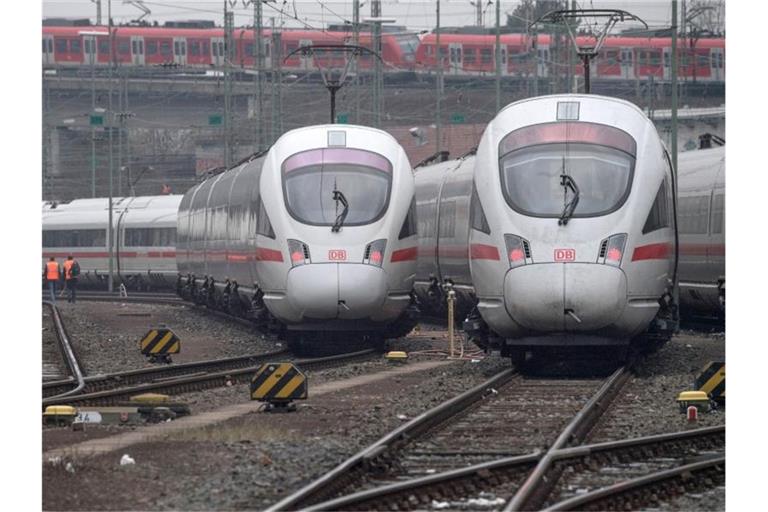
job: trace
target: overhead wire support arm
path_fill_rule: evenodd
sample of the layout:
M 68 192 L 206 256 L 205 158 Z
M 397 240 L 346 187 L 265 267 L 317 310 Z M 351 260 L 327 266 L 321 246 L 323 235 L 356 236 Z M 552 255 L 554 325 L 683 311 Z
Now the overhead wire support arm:
M 330 94 L 330 123 L 334 124 L 336 120 L 336 93 L 344 86 L 351 63 L 364 53 L 375 57 L 378 61 L 382 60 L 379 54 L 365 47 L 357 45 L 324 44 L 301 46 L 288 54 L 283 58 L 283 63 L 296 54 L 300 54 L 304 57 L 311 57 L 320 72 L 324 85 Z M 340 54 L 344 54 L 344 67 L 334 68 L 333 64 Z M 322 65 L 326 58 L 329 62 L 327 66 Z
M 644 28 L 648 29 L 647 23 L 637 16 L 627 11 L 614 9 L 567 9 L 565 10 L 553 10 L 543 15 L 529 25 L 529 30 L 537 24 L 560 24 L 565 25 L 572 43 L 583 63 L 584 67 L 585 93 L 590 93 L 590 61 L 597 56 L 607 35 L 618 22 L 626 22 L 635 21 L 643 24 Z M 596 33 L 587 34 L 596 41 L 590 46 L 580 46 L 577 40 L 576 28 L 580 25 L 583 18 L 593 18 L 596 25 L 597 19 L 605 19 L 603 27 Z

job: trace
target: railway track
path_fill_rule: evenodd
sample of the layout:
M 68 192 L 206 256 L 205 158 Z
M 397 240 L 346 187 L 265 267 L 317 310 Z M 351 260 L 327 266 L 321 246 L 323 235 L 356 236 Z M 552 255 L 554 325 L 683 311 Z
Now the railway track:
M 126 296 L 122 296 L 118 293 L 86 290 L 88 291 L 78 291 L 77 298 L 78 301 L 112 302 L 135 303 L 162 304 L 184 304 L 185 302 L 174 293 L 160 292 L 131 292 Z
M 65 396 L 54 396 L 43 400 L 43 406 L 56 405 L 115 405 L 126 401 L 132 396 L 143 393 L 159 393 L 176 394 L 232 385 L 249 381 L 262 364 L 277 357 L 288 356 L 288 352 L 281 351 L 261 355 L 191 364 L 184 366 L 199 365 L 190 372 L 190 368 L 182 369 L 186 374 L 158 378 L 155 374 L 167 369 L 162 369 L 158 372 L 137 370 L 133 372 L 123 372 L 134 374 L 129 378 L 138 378 L 140 383 L 132 385 L 121 385 L 115 388 Z M 365 359 L 376 353 L 373 349 L 319 358 L 298 359 L 286 358 L 304 370 L 316 370 Z M 231 364 L 236 359 L 239 365 L 249 358 L 251 362 L 249 366 L 221 370 L 221 364 Z M 120 381 L 115 375 L 93 378 L 103 382 Z
M 51 318 L 59 346 L 60 354 L 64 357 L 64 362 L 69 372 L 70 376 L 64 389 L 59 388 L 58 397 L 64 397 L 81 392 L 85 385 L 83 372 L 82 372 L 80 363 L 73 348 L 57 307 L 51 302 L 43 300 L 43 306 L 49 308 Z
M 397 429 L 341 464 L 331 472 L 276 504 L 269 510 L 283 510 L 305 508 L 312 510 L 359 509 L 368 507 L 367 503 L 354 501 L 351 497 L 384 488 L 402 485 L 422 479 L 434 479 L 437 474 L 452 475 L 467 467 L 492 467 L 501 459 L 511 459 L 516 469 L 500 480 L 484 484 L 484 490 L 496 489 L 502 494 L 509 492 L 511 481 L 521 482 L 530 469 L 546 457 L 540 449 L 547 446 L 560 446 L 574 438 L 585 435 L 591 425 L 626 381 L 630 372 L 623 367 L 608 379 L 556 380 L 524 377 L 506 369 L 479 386 L 425 413 Z M 408 500 L 413 509 L 429 505 L 435 494 L 429 494 L 420 497 L 410 494 Z M 444 494 L 451 494 L 453 488 L 437 483 Z M 410 508 L 402 503 L 390 503 L 383 507 Z M 500 504 L 507 502 L 507 495 Z
M 623 366 L 604 381 L 538 381 L 539 386 L 510 371 L 503 372 L 470 391 L 443 404 L 404 425 L 341 464 L 331 472 L 274 505 L 270 510 L 409 510 L 444 507 L 454 509 L 488 508 L 510 510 L 536 510 L 548 506 L 555 510 L 582 509 L 581 494 L 594 496 L 597 511 L 614 504 L 620 510 L 629 503 L 656 503 L 661 495 L 671 495 L 692 487 L 693 475 L 710 488 L 724 472 L 724 463 L 720 462 L 725 440 L 724 426 L 581 446 L 629 379 L 629 369 Z M 543 388 L 551 390 L 547 400 L 562 412 L 543 420 L 541 414 L 535 414 L 536 396 Z M 522 410 L 517 418 L 504 408 L 516 402 Z M 634 484 L 627 486 L 616 484 L 626 479 Z M 570 388 L 567 398 L 561 394 L 563 388 Z

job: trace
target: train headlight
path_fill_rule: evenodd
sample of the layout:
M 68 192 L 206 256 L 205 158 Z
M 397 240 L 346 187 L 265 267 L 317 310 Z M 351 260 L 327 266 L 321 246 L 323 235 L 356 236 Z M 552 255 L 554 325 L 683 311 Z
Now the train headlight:
M 620 266 L 623 256 L 627 235 L 622 233 L 613 235 L 601 242 L 598 258 L 598 263 L 608 264 L 615 266 Z
M 367 245 L 364 254 L 363 263 L 381 267 L 383 263 L 387 239 L 381 239 L 372 242 Z
M 288 239 L 288 246 L 292 267 L 311 263 L 310 251 L 306 244 L 298 240 Z
M 505 234 L 506 251 L 511 269 L 532 262 L 529 243 L 525 240 L 518 236 L 509 234 Z

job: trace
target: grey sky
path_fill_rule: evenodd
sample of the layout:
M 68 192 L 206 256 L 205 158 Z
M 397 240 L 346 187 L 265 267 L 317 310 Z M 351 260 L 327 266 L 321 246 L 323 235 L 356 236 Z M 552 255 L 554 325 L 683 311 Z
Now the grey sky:
M 272 6 L 264 8 L 265 23 L 273 16 L 279 21 L 282 17 L 285 27 L 301 27 L 302 23 L 291 18 L 295 12 L 302 21 L 308 25 L 319 28 L 330 23 L 339 23 L 352 17 L 352 0 L 277 0 Z M 209 19 L 221 24 L 224 0 L 164 0 L 143 2 L 153 13 L 145 19 L 161 22 L 174 19 Z M 434 27 L 436 0 L 382 0 L 382 16 L 395 18 L 398 24 L 417 30 Z M 626 10 L 641 17 L 652 27 L 669 26 L 671 15 L 671 2 L 655 0 L 622 2 L 618 1 L 585 0 L 576 2 L 582 8 L 609 8 Z M 95 20 L 96 6 L 89 0 L 43 0 L 43 17 L 89 17 Z M 442 26 L 474 25 L 476 10 L 469 0 L 441 0 L 441 22 Z M 112 0 L 113 19 L 117 22 L 126 22 L 139 16 L 142 11 L 133 5 L 127 4 L 120 0 Z M 236 0 L 234 9 L 236 26 L 251 24 L 253 7 L 243 8 L 243 0 Z M 495 18 L 495 7 L 488 4 L 488 0 L 481 0 L 484 4 L 485 15 L 484 19 L 486 27 L 493 25 Z M 520 0 L 501 0 L 502 12 L 511 11 L 520 4 Z M 366 0 L 361 10 L 362 16 L 370 16 L 370 0 Z M 106 20 L 107 0 L 102 0 L 103 15 Z M 282 8 L 286 15 L 278 13 Z

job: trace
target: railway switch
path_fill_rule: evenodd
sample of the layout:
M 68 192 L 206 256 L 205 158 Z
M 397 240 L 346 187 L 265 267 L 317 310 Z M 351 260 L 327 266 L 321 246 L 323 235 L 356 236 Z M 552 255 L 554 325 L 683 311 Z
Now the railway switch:
M 181 341 L 170 328 L 160 327 L 151 330 L 140 340 L 139 345 L 142 354 L 150 358 L 150 362 L 168 364 L 172 363 L 171 354 L 176 354 L 180 352 L 181 345 Z
M 307 399 L 308 393 L 307 377 L 292 363 L 282 362 L 284 363 L 268 363 L 261 366 L 252 379 L 250 386 L 251 399 L 267 402 L 266 412 L 290 412 L 296 409 L 292 400 Z

